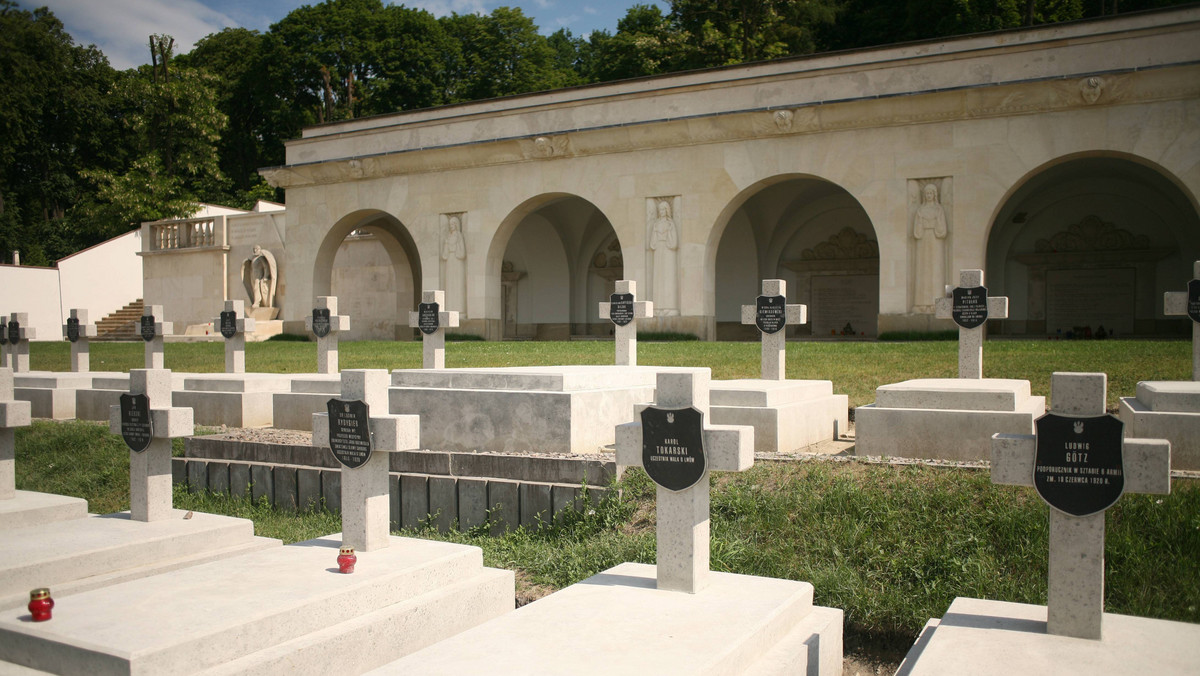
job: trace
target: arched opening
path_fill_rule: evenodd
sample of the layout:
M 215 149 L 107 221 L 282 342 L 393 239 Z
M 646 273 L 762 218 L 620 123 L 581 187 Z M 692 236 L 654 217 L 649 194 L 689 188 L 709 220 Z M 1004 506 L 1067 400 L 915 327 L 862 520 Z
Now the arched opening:
M 338 312 L 351 318 L 351 329 L 342 337 L 351 340 L 411 340 L 413 331 L 408 325 L 408 312 L 416 308 L 419 297 L 421 274 L 420 258 L 411 235 L 397 219 L 383 212 L 372 210 L 363 210 L 345 216 L 330 229 L 317 252 L 313 281 L 314 296 L 332 295 L 338 297 Z
M 1069 338 L 1179 335 L 1189 331 L 1187 321 L 1163 316 L 1163 292 L 1182 290 L 1192 275 L 1192 262 L 1200 257 L 1200 219 L 1191 199 L 1161 169 L 1134 157 L 1087 156 L 1063 159 L 1030 173 L 1000 206 L 987 238 L 987 284 L 990 294 L 1009 296 L 1009 319 L 991 322 L 990 330 L 1002 334 Z
M 552 194 L 533 198 L 514 210 L 498 230 L 489 254 L 489 273 L 493 263 L 499 262 L 500 337 L 507 340 L 533 339 L 542 340 L 564 340 L 608 336 L 612 327 L 599 319 L 598 303 L 608 298 L 623 275 L 624 257 L 615 232 L 608 218 L 588 201 L 574 195 Z
M 754 325 L 741 325 L 741 305 L 752 304 L 761 291 L 761 279 L 786 279 L 788 286 L 788 302 L 808 305 L 809 323 L 788 329 L 788 336 L 830 339 L 862 339 L 876 336 L 879 310 L 879 253 L 875 231 L 866 212 L 854 197 L 843 188 L 822 179 L 799 176 L 784 176 L 771 178 L 744 191 L 734 203 L 716 249 L 714 271 L 716 338 L 720 340 L 753 340 L 759 336 Z

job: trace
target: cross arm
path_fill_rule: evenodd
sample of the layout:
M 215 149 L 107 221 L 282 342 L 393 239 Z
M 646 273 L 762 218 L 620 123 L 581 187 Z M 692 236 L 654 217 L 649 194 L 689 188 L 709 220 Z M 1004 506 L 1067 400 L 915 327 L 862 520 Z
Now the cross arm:
M 96 325 L 91 323 L 87 324 L 80 323 L 79 328 L 79 337 L 84 338 L 89 338 L 96 337 L 98 334 Z M 62 329 L 64 339 L 68 336 L 67 332 L 68 328 L 67 325 L 63 325 Z
M 389 415 L 369 418 L 369 423 L 373 450 L 380 452 L 390 452 L 420 449 L 419 432 L 419 415 Z M 313 425 L 312 446 L 329 447 L 329 413 L 313 413 Z
M 1167 440 L 1154 439 L 1128 438 L 1124 440 L 1123 457 L 1125 485 L 1125 493 L 1170 494 L 1170 444 Z
M 157 439 L 185 437 L 194 435 L 194 415 L 192 407 L 171 407 L 167 408 L 150 408 L 153 438 Z M 110 433 L 121 435 L 121 405 L 111 405 L 110 410 Z
M 786 314 L 785 323 L 789 325 L 798 324 L 803 324 L 807 323 L 807 306 L 803 304 L 790 304 L 786 306 Z
M 992 435 L 991 458 L 991 479 L 993 483 L 1007 485 L 1033 486 L 1033 469 L 1036 452 L 1036 439 L 1035 435 L 1001 434 Z
M 935 309 L 935 316 L 938 318 L 947 319 L 952 318 L 953 299 L 949 298 L 943 297 L 935 299 L 934 303 Z M 989 303 L 989 312 L 990 310 L 990 301 Z
M 741 305 L 741 324 L 755 324 L 756 322 L 757 305 Z
M 987 303 L 989 319 L 1006 319 L 1008 316 L 1008 298 L 1005 296 L 989 296 Z
M 459 311 L 441 311 L 439 314 L 439 322 L 441 326 L 451 328 L 459 327 L 460 323 Z
M 22 400 L 10 400 L 6 401 L 0 401 L 0 428 L 9 428 L 22 427 L 31 425 L 31 402 Z
M 742 471 L 752 466 L 754 461 L 754 428 L 750 426 L 722 425 L 715 425 L 704 429 L 704 444 L 711 470 L 720 471 Z
M 1164 295 L 1164 314 L 1172 316 L 1183 315 L 1187 314 L 1187 304 L 1188 294 L 1185 292 L 1166 292 Z

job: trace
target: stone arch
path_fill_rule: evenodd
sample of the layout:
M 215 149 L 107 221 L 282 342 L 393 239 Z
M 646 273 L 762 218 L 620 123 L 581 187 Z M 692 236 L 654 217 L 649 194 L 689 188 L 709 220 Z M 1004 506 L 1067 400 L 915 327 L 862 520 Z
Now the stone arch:
M 1163 291 L 1180 290 L 1192 274 L 1192 262 L 1200 258 L 1200 215 L 1195 198 L 1174 175 L 1157 164 L 1138 156 L 1111 152 L 1089 152 L 1062 156 L 1035 168 L 1013 185 L 994 209 L 985 240 L 988 292 L 1010 297 L 1009 320 L 993 322 L 992 331 L 1010 335 L 1053 336 L 1094 335 L 1103 326 L 1105 335 L 1142 336 L 1181 334 L 1187 329 L 1183 321 L 1162 314 Z
M 781 278 L 788 281 L 788 302 L 808 304 L 810 324 L 789 328 L 789 335 L 829 338 L 872 337 L 877 333 L 879 306 L 879 250 L 875 228 L 863 206 L 848 190 L 826 179 L 806 174 L 781 174 L 764 179 L 741 191 L 722 211 L 709 237 L 708 266 L 717 339 L 755 339 L 754 327 L 740 325 L 740 306 L 751 302 L 760 292 L 760 279 Z
M 546 193 L 529 199 L 517 206 L 501 223 L 493 237 L 487 256 L 488 284 L 500 284 L 500 293 L 493 296 L 499 303 L 499 308 L 488 307 L 488 316 L 500 316 L 499 326 L 487 333 L 490 338 L 519 339 L 565 339 L 582 336 L 607 335 L 608 326 L 598 319 L 598 302 L 606 298 L 616 280 L 607 278 L 623 272 L 624 253 L 610 219 L 589 200 L 570 193 Z M 611 264 L 613 257 L 622 262 L 621 268 Z M 597 265 L 602 252 L 604 265 Z M 616 246 L 615 256 L 610 248 L 614 242 Z
M 314 296 L 339 295 L 339 312 L 351 316 L 350 337 L 356 339 L 410 339 L 413 331 L 408 327 L 407 312 L 415 309 L 420 300 L 422 267 L 420 255 L 409 230 L 397 219 L 384 211 L 365 209 L 345 215 L 328 230 L 317 251 L 313 267 L 312 287 Z

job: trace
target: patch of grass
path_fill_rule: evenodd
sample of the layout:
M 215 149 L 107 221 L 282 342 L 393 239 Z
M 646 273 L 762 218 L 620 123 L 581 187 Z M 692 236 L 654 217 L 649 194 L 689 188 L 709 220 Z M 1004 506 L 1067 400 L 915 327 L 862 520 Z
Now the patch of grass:
M 276 509 L 264 497 L 257 501 L 209 493 L 190 493 L 184 486 L 175 486 L 173 500 L 176 508 L 243 518 L 253 520 L 255 535 L 283 540 L 284 545 L 320 537 L 341 531 L 341 516 L 322 509 L 299 514 Z
M 309 342 L 310 338 L 306 335 L 302 334 L 286 333 L 281 333 L 269 337 L 266 342 Z
M 455 333 L 447 332 L 445 336 L 446 341 L 459 342 L 474 342 L 485 341 L 485 337 L 476 334 L 460 333 Z
M 945 341 L 950 340 L 957 341 L 960 333 L 956 330 L 945 330 L 943 331 L 899 331 L 883 332 L 879 334 L 878 340 L 883 341 Z
M 675 342 L 698 341 L 699 337 L 694 334 L 689 333 L 669 332 L 655 332 L 647 331 L 638 334 L 638 340 L 648 342 Z

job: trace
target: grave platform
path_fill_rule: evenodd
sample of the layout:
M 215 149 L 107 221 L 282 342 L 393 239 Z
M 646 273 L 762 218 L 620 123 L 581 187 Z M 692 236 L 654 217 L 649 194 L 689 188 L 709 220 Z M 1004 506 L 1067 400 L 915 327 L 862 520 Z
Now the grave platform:
M 421 415 L 421 449 L 448 451 L 595 453 L 615 443 L 615 426 L 632 420 L 634 404 L 654 401 L 657 373 L 695 371 L 700 369 L 636 366 L 550 366 L 534 367 L 394 370 L 389 395 L 390 413 Z
M 273 425 L 274 393 L 290 391 L 294 376 L 289 374 L 249 373 L 209 373 L 205 374 L 191 374 L 183 379 L 182 389 L 175 389 L 172 398 L 173 406 L 193 408 L 194 423 L 202 425 L 240 427 L 260 427 Z
M 0 531 L 0 607 L 25 606 L 30 589 L 50 586 L 55 598 L 161 572 L 278 545 L 280 541 L 253 536 L 253 523 L 248 520 L 196 512 L 188 519 L 184 510 L 173 510 L 174 518 L 150 522 L 131 521 L 127 512 L 67 520 L 25 528 Z
M 1171 447 L 1171 468 L 1178 470 L 1200 470 L 1200 382 L 1186 381 L 1142 381 L 1137 384 L 1136 397 L 1123 397 L 1120 401 L 1120 418 L 1125 424 L 1125 437 L 1130 438 L 1157 438 L 1169 440 Z
M 92 387 L 76 389 L 76 418 L 81 420 L 110 421 L 111 406 L 119 406 L 120 395 L 130 393 L 130 378 L 128 373 L 109 372 L 97 372 L 93 374 Z M 185 379 L 196 374 L 178 372 L 171 372 L 171 386 L 173 391 L 182 390 Z
M 77 399 L 77 390 L 92 388 L 95 377 L 128 375 L 126 374 L 98 372 L 65 372 L 37 371 L 14 374 L 14 399 L 27 401 L 31 403 L 33 417 L 60 420 L 76 419 Z
M 779 380 L 741 379 L 710 382 L 710 419 L 713 424 L 754 426 L 755 452 L 791 452 L 822 441 L 836 439 L 848 430 L 848 396 L 834 394 L 831 380 Z
M 916 379 L 878 387 L 876 402 L 855 409 L 856 437 L 855 454 L 861 456 L 886 456 L 954 460 L 987 460 L 991 458 L 991 434 L 1033 434 L 1035 420 L 1045 414 L 1045 397 L 1030 395 L 1029 381 L 1009 379 Z
M 658 590 L 654 565 L 624 563 L 459 635 L 369 672 L 374 676 L 397 674 L 447 675 L 474 674 L 661 674 L 756 674 L 840 674 L 842 665 L 842 610 L 812 606 L 813 588 L 809 583 L 714 572 L 709 585 L 696 594 Z
M 1102 640 L 1091 640 L 1046 634 L 1047 610 L 1045 606 L 965 598 L 954 599 L 943 619 L 929 621 L 897 672 L 897 676 L 922 676 L 971 674 L 975 676 L 1008 676 L 1012 674 L 1054 674 L 1058 676 L 1089 676 L 1096 674 L 1139 676 L 1150 674 L 1193 674 L 1200 663 L 1200 625 L 1104 613 Z
M 79 498 L 36 492 L 17 490 L 15 498 L 0 501 L 0 532 L 37 527 L 56 522 L 83 518 L 87 516 L 87 501 Z
M 312 431 L 312 414 L 327 412 L 327 401 L 331 398 L 340 396 L 341 390 L 340 374 L 306 374 L 294 377 L 289 390 L 273 393 L 274 428 Z
M 20 666 L 57 674 L 105 675 L 110 674 L 359 674 L 512 610 L 514 602 L 514 573 L 483 567 L 480 549 L 456 544 L 392 537 L 387 548 L 359 553 L 354 574 L 339 574 L 336 561 L 341 540 L 338 534 L 200 565 L 58 599 L 51 622 L 31 623 L 24 608 L 0 612 L 0 659 Z

